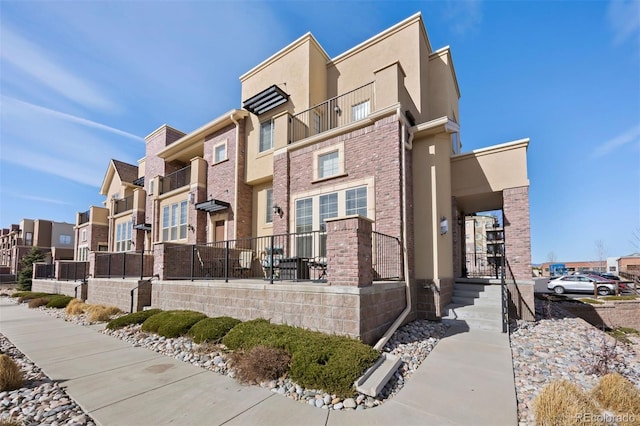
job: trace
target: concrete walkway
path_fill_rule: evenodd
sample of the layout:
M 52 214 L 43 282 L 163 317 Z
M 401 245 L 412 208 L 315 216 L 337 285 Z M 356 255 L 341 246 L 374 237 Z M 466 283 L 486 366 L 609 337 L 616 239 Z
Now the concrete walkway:
M 241 385 L 231 378 L 196 367 L 99 333 L 100 326 L 83 327 L 54 318 L 35 310 L 0 299 L 0 332 L 54 380 L 100 425 L 308 425 L 329 426 L 352 425 L 517 425 L 515 390 L 508 336 L 494 332 L 466 331 L 464 326 L 452 328 L 448 336 L 442 339 L 398 395 L 379 407 L 362 411 L 331 411 L 312 407 L 286 398 L 261 388 Z

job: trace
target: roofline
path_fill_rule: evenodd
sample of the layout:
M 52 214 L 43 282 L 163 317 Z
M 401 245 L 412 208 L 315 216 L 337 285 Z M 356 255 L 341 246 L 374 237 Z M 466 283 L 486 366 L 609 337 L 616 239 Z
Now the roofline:
M 99 193 L 101 195 L 107 195 L 107 192 L 108 188 L 106 188 L 106 182 L 110 174 L 111 170 L 114 176 L 116 173 L 116 168 L 114 163 L 114 159 L 112 157 L 109 162 L 108 167 L 102 182 Z
M 145 141 L 153 136 L 157 133 L 165 129 L 169 129 L 182 134 L 184 135 L 185 133 L 173 127 L 166 124 L 163 124 L 153 131 L 146 136 L 144 137 Z
M 423 133 L 426 134 L 434 134 L 443 132 L 450 133 L 459 132 L 460 128 L 459 124 L 452 120 L 447 116 L 443 116 L 438 118 L 412 126 L 411 129 L 414 133 L 416 135 Z
M 334 58 L 330 61 L 334 65 L 363 50 L 367 48 L 371 45 L 398 32 L 403 29 L 417 22 L 422 23 L 422 17 L 421 12 L 418 12 L 413 15 L 373 36 L 339 55 Z M 424 27 L 424 23 L 420 26 L 423 28 L 429 50 L 431 50 L 431 46 Z
M 469 157 L 494 153 L 498 151 L 503 151 L 521 148 L 528 148 L 530 140 L 529 138 L 525 138 L 517 140 L 487 147 L 474 150 L 469 152 L 454 155 L 450 158 L 453 160 L 457 160 Z
M 327 62 L 330 62 L 330 57 L 311 32 L 308 32 L 303 35 L 294 41 L 246 72 L 239 77 L 240 81 L 242 82 L 259 72 L 268 66 L 276 62 L 289 53 L 302 45 L 308 41 L 315 45 L 325 57 Z
M 461 94 L 459 86 L 451 52 L 451 49 L 449 45 L 447 45 L 429 54 L 429 60 L 437 56 L 441 56 L 445 53 L 448 57 L 448 64 L 452 74 L 454 82 L 458 97 L 459 99 L 461 96 Z
M 201 138 L 212 132 L 219 130 L 224 127 L 234 123 L 232 119 L 244 118 L 248 116 L 249 112 L 245 110 L 233 109 L 214 119 L 197 129 L 185 135 L 172 143 L 157 153 L 158 157 L 165 158 L 195 143 L 199 142 Z

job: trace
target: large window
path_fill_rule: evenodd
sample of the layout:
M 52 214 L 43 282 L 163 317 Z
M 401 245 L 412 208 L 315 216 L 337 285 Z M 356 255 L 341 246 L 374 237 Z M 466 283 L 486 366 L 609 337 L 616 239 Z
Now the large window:
M 187 237 L 187 200 L 163 207 L 163 216 L 162 220 L 163 230 L 163 241 L 170 241 L 184 239 Z
M 260 123 L 260 132 L 259 153 L 273 148 L 273 122 L 271 120 Z
M 267 189 L 266 192 L 266 196 L 265 205 L 266 209 L 265 214 L 265 223 L 272 223 L 273 221 L 273 190 L 271 189 Z
M 87 246 L 81 246 L 83 247 L 78 247 L 78 250 L 77 261 L 88 261 L 88 257 L 89 249 Z
M 132 227 L 132 221 L 125 222 L 119 223 L 116 226 L 115 251 L 118 252 L 128 251 L 131 249 Z
M 370 101 L 368 100 L 352 106 L 352 121 L 357 121 L 361 120 L 365 118 L 369 115 L 370 109 Z
M 347 190 L 345 194 L 346 202 L 346 215 L 354 215 L 358 214 L 362 216 L 367 216 L 367 186 Z
M 340 172 L 339 153 L 337 150 L 318 156 L 318 178 L 320 179 L 336 175 Z
M 296 201 L 296 233 L 312 232 L 313 228 L 313 198 L 307 198 Z M 296 236 L 296 255 L 299 257 L 304 257 L 309 258 L 313 256 L 313 237 L 311 233 L 308 235 Z
M 72 238 L 71 235 L 67 235 L 61 234 L 59 237 L 59 243 L 62 245 L 70 245 L 71 243 Z
M 227 160 L 227 149 L 226 142 L 223 143 L 218 145 L 214 148 L 214 163 L 218 163 Z

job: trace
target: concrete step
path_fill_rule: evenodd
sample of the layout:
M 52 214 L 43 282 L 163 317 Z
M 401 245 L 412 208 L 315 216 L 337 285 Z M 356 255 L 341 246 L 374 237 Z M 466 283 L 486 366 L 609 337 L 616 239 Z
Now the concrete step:
M 485 304 L 492 305 L 496 304 L 500 304 L 501 299 L 501 295 L 485 295 L 477 297 L 472 296 L 466 293 L 460 293 L 454 292 L 452 296 L 452 302 L 460 304 L 475 304 L 480 305 Z
M 484 294 L 501 294 L 501 286 L 497 285 L 489 285 L 483 286 L 485 285 L 469 284 L 454 284 L 454 291 L 464 292 L 466 293 L 479 295 Z
M 355 382 L 356 390 L 364 394 L 374 397 L 380 392 L 399 367 L 402 361 L 400 357 L 385 352 L 384 351 L 374 365 L 367 370 L 364 375 Z
M 455 328 L 463 330 L 478 330 L 493 331 L 501 333 L 502 331 L 502 322 L 499 320 L 468 319 L 461 319 L 443 318 L 441 322 L 452 328 Z
M 501 316 L 501 306 L 489 306 L 463 305 L 451 304 L 447 306 L 447 313 L 446 318 L 483 319 L 487 319 L 489 320 L 496 319 L 500 320 Z

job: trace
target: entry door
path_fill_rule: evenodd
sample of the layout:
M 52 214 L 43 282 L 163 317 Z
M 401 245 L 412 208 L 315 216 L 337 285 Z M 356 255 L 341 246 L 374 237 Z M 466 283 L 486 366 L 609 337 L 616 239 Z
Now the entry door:
M 225 221 L 223 220 L 218 220 L 220 221 L 215 221 L 214 230 L 214 240 L 215 242 L 224 241 L 225 239 L 224 229 Z

